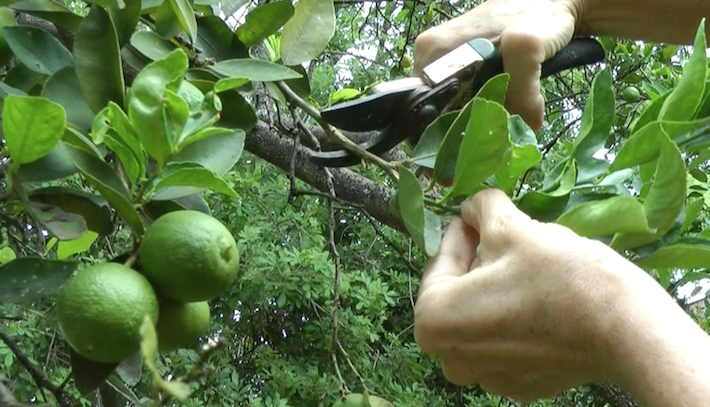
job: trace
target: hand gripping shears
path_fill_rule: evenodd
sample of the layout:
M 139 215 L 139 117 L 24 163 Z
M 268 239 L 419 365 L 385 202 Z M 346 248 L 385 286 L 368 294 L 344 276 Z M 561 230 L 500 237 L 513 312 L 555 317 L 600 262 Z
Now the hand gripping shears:
M 407 139 L 415 145 L 424 131 L 468 85 L 471 91 L 466 93 L 472 97 L 492 77 L 503 72 L 502 58 L 491 41 L 479 38 L 467 42 L 425 67 L 421 78 L 415 77 L 405 78 L 379 84 L 371 88 L 364 97 L 334 105 L 321 111 L 322 120 L 337 128 L 353 132 L 365 132 L 379 130 L 379 134 L 360 144 L 360 148 L 378 156 L 385 153 Z M 604 59 L 605 53 L 600 43 L 592 38 L 573 38 L 567 46 L 542 64 L 541 78 L 572 68 L 598 63 Z M 312 162 L 327 167 L 345 167 L 360 164 L 361 158 L 347 150 L 341 150 L 310 152 Z

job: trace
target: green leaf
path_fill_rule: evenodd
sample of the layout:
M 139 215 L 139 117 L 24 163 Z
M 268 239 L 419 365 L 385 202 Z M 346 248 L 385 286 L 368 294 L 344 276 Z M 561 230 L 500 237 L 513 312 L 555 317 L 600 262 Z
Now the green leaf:
M 189 195 L 173 200 L 152 200 L 146 203 L 144 207 L 147 216 L 153 221 L 164 214 L 174 211 L 183 210 L 190 210 L 199 211 L 209 215 L 212 214 L 208 204 L 205 199 L 198 195 Z
M 446 181 L 454 175 L 457 159 L 464 134 L 470 118 L 472 114 L 471 111 L 475 98 L 468 102 L 458 113 L 453 122 L 447 130 L 436 157 L 433 175 L 434 180 L 438 182 Z
M 177 48 L 171 43 L 152 31 L 137 31 L 131 36 L 130 43 L 138 52 L 153 61 L 159 60 L 164 58 Z
M 122 65 L 119 41 L 115 26 L 109 15 L 103 7 L 93 7 L 82 23 L 76 35 L 73 47 L 76 73 L 84 95 L 88 104 L 94 112 L 99 112 L 111 101 L 123 107 L 125 103 L 124 98 L 124 92 L 125 84 L 123 76 Z
M 650 255 L 636 262 L 637 265 L 647 270 L 654 269 L 682 269 L 687 270 L 707 268 L 710 263 L 710 246 L 705 245 L 683 244 L 674 244 L 662 247 Z
M 270 3 L 263 4 L 251 10 L 246 16 L 245 23 L 237 28 L 236 33 L 240 41 L 245 45 L 249 47 L 257 44 L 276 32 L 280 28 L 294 15 L 294 8 L 290 0 L 281 0 Z
M 669 91 L 659 98 L 651 102 L 651 104 L 643 111 L 641 115 L 638 119 L 634 124 L 631 134 L 635 133 L 645 126 L 652 122 L 657 120 L 660 114 L 661 109 L 666 100 L 670 95 L 671 92 Z
M 697 30 L 693 50 L 690 59 L 683 69 L 683 73 L 677 85 L 673 90 L 665 101 L 659 114 L 659 120 L 670 121 L 682 121 L 689 120 L 693 117 L 701 102 L 704 95 L 706 77 L 708 68 L 706 49 L 707 47 L 705 35 L 705 18 L 703 17 Z
M 165 104 L 164 96 L 166 88 L 175 87 L 184 77 L 188 64 L 187 55 L 180 49 L 176 49 L 163 59 L 150 63 L 141 71 L 137 75 L 131 86 L 128 107 L 128 116 L 134 128 L 138 133 L 141 142 L 146 151 L 157 161 L 158 167 L 162 168 L 165 162 L 172 152 L 173 147 L 166 132 L 163 109 Z
M 86 225 L 88 229 L 102 235 L 108 235 L 113 232 L 114 226 L 110 209 L 109 211 L 108 203 L 104 198 L 75 188 L 56 186 L 52 186 L 33 190 L 28 193 L 28 197 L 34 202 L 42 203 L 52 205 L 66 212 L 79 215 L 86 221 Z
M 238 161 L 243 151 L 246 134 L 242 130 L 237 130 L 229 134 L 222 134 L 198 141 L 186 147 L 173 157 L 171 162 L 178 163 L 197 163 L 213 172 L 221 177 L 231 170 Z M 169 200 L 184 197 L 202 192 L 204 189 L 200 188 L 179 186 L 166 188 L 156 194 L 152 199 L 159 200 Z
M 220 127 L 242 129 L 240 130 L 249 131 L 253 128 L 257 121 L 256 114 L 249 104 L 239 92 L 231 90 L 222 92 L 218 94 L 222 104 L 222 110 L 220 118 L 216 125 Z M 214 88 L 214 83 L 202 80 L 192 80 L 191 83 L 207 94 Z
M 190 389 L 188 385 L 178 380 L 168 382 L 164 380 L 160 372 L 154 364 L 158 354 L 158 337 L 155 328 L 155 322 L 151 321 L 150 316 L 145 316 L 142 324 L 140 328 L 141 342 L 141 353 L 145 364 L 153 375 L 153 379 L 159 388 L 163 389 L 178 400 L 184 400 L 190 393 Z
M 544 191 L 533 190 L 526 193 L 521 197 L 518 208 L 532 218 L 544 222 L 553 222 L 563 213 L 570 199 L 570 194 L 574 187 L 577 178 L 576 161 L 573 160 L 561 162 L 558 167 L 560 172 L 556 179 L 556 181 L 549 191 Z
M 357 89 L 351 88 L 346 87 L 338 90 L 332 94 L 331 94 L 330 98 L 330 102 L 329 102 L 331 106 L 339 103 L 355 99 L 363 95 L 363 92 Z
M 664 139 L 669 137 L 672 139 L 682 134 L 693 130 L 705 123 L 706 119 L 690 122 L 668 122 L 654 121 L 649 123 L 628 138 L 624 143 L 614 161 L 609 167 L 609 171 L 612 172 L 638 165 L 644 164 L 656 159 L 660 151 L 660 145 Z
M 196 43 L 197 29 L 197 25 L 196 18 L 189 0 L 168 0 L 183 30 L 189 37 L 192 43 Z
M 17 258 L 15 252 L 9 247 L 3 247 L 0 251 L 0 265 L 3 265 L 8 263 L 16 259 Z
M 2 117 L 2 129 L 7 151 L 15 164 L 23 164 L 35 161 L 45 156 L 56 146 L 64 133 L 64 128 L 66 123 L 65 112 L 62 106 L 45 98 L 33 96 L 24 96 L 8 95 L 3 104 Z
M 42 90 L 42 96 L 59 104 L 65 109 L 67 122 L 72 123 L 81 128 L 87 130 L 91 128 L 95 114 L 89 106 L 83 94 L 75 71 L 73 67 L 69 66 L 58 71 L 49 77 Z
M 117 382 L 125 382 L 124 386 L 127 385 L 132 387 L 135 386 L 139 383 L 142 371 L 142 358 L 140 352 L 137 352 L 134 356 L 123 361 L 118 365 L 115 371 L 116 375 L 122 380 L 117 380 Z M 131 389 L 125 388 L 129 391 Z
M 100 385 L 104 383 L 114 370 L 119 363 L 101 363 L 88 360 L 78 354 L 70 346 L 69 350 L 70 354 L 70 361 L 74 383 L 77 389 L 82 395 L 87 396 L 93 391 L 95 391 Z
M 634 197 L 618 196 L 607 199 L 582 203 L 576 206 L 558 218 L 557 223 L 569 228 L 581 236 L 592 238 L 596 237 L 613 235 L 617 233 L 646 233 L 651 232 L 648 225 L 643 206 Z
M 234 58 L 246 58 L 250 56 L 247 47 L 239 40 L 237 36 L 224 20 L 218 16 L 202 16 L 197 19 L 198 35 L 196 44 L 202 51 L 201 56 L 204 58 L 211 58 L 217 61 L 227 60 Z
M 424 195 L 420 184 L 415 175 L 404 166 L 399 166 L 399 183 L 397 191 L 398 197 L 397 201 L 399 206 L 400 213 L 406 228 L 417 247 L 424 251 L 429 256 L 434 256 L 438 251 L 441 238 L 441 225 L 439 217 L 432 212 L 427 211 L 424 207 Z
M 142 234 L 144 231 L 143 223 L 130 198 L 129 192 L 114 169 L 104 161 L 97 157 L 92 155 L 81 149 L 65 144 L 63 147 L 72 162 L 93 187 L 104 197 L 133 230 L 136 234 Z
M 171 39 L 178 35 L 183 29 L 170 1 L 166 0 L 160 5 L 154 13 L 152 13 L 155 19 L 155 30 L 159 35 L 165 39 Z
M 141 168 L 137 158 L 128 146 L 121 141 L 119 137 L 115 138 L 111 135 L 106 135 L 104 141 L 107 147 L 117 155 L 126 173 L 131 184 L 135 185 L 140 177 L 142 176 L 141 172 Z
M 702 210 L 704 206 L 704 199 L 700 198 L 701 199 L 694 199 L 686 206 L 685 211 L 685 217 L 682 229 L 687 230 L 697 218 Z
M 23 186 L 16 186 L 15 190 L 18 194 L 25 207 L 26 212 L 42 227 L 46 229 L 50 234 L 60 240 L 69 240 L 74 239 L 82 235 L 87 229 L 86 221 L 79 215 L 66 212 L 56 206 L 40 202 L 31 201 L 24 193 L 17 191 Z
M 62 43 L 48 32 L 46 30 L 34 27 L 21 25 L 12 27 L 4 27 L 3 30 L 4 37 L 8 45 L 19 61 L 31 70 L 42 75 L 51 75 L 65 67 L 69 66 L 73 66 L 74 61 L 72 55 Z
M 9 70 L 5 79 L 6 84 L 22 92 L 29 92 L 38 85 L 39 81 L 44 79 L 43 75 L 31 70 L 25 65 L 19 61 L 16 60 L 16 65 Z
M 301 74 L 285 66 L 267 61 L 250 58 L 239 58 L 219 61 L 209 68 L 219 74 L 234 78 L 247 78 L 251 81 L 256 81 L 267 82 L 301 78 Z
M 280 51 L 282 60 L 285 65 L 296 65 L 310 61 L 322 53 L 335 33 L 335 12 L 333 0 L 299 0 L 296 4 L 293 16 L 283 27 L 280 45 Z
M 428 168 L 434 168 L 436 163 L 436 156 L 449 128 L 452 126 L 459 113 L 455 111 L 447 113 L 436 118 L 424 131 L 420 139 L 412 152 L 412 161 L 418 165 Z
M 659 140 L 659 157 L 656 165 L 655 178 L 644 201 L 644 209 L 650 229 L 657 231 L 653 233 L 617 234 L 609 245 L 613 248 L 619 250 L 637 247 L 654 241 L 664 236 L 673 226 L 683 207 L 686 195 L 686 178 L 685 163 L 678 148 L 665 133 Z
M 214 92 L 218 93 L 238 88 L 249 82 L 249 78 L 233 78 L 224 78 L 217 81 L 214 86 Z
M 64 260 L 76 254 L 83 253 L 89 249 L 95 241 L 99 234 L 91 231 L 88 231 L 78 238 L 71 240 L 60 241 L 57 246 L 57 259 Z
M 119 45 L 119 49 L 129 43 L 131 37 L 135 31 L 141 15 L 141 2 L 136 0 L 127 0 L 125 6 L 121 8 L 118 5 L 106 7 L 108 11 L 116 29 Z
M 202 188 L 218 192 L 234 198 L 239 199 L 239 196 L 228 183 L 213 171 L 197 163 L 182 162 L 176 163 L 169 163 L 165 168 L 162 174 L 154 179 L 152 188 L 154 192 L 158 192 L 162 189 L 173 186 Z M 153 199 L 156 199 L 154 195 Z
M 589 182 L 605 172 L 608 166 L 608 162 L 593 157 L 599 150 L 603 148 L 613 125 L 616 115 L 615 98 L 610 70 L 607 68 L 600 71 L 593 80 L 592 88 L 582 116 L 580 132 L 574 142 L 574 157 L 577 161 L 578 178 L 580 183 Z
M 509 115 L 508 120 L 508 125 L 510 137 L 509 145 L 505 153 L 504 159 L 502 164 L 495 173 L 495 179 L 498 185 L 498 188 L 511 195 L 521 177 L 530 169 L 536 166 L 542 159 L 542 155 L 537 146 L 537 141 L 534 133 L 519 115 Z
M 496 172 L 503 162 L 508 142 L 508 113 L 502 105 L 484 99 L 474 98 L 470 116 L 460 148 L 456 163 L 454 178 L 451 194 L 461 196 L 473 193 L 480 184 Z
M 52 181 L 65 178 L 77 173 L 76 167 L 72 164 L 59 144 L 58 144 L 46 155 L 39 159 L 30 163 L 24 164 L 20 166 L 17 175 L 24 183 L 32 183 Z
M 494 102 L 499 104 L 504 105 L 510 77 L 508 73 L 500 73 L 502 74 L 495 75 L 484 84 L 475 96 L 480 99 L 484 99 L 490 102 Z
M 58 294 L 78 266 L 78 262 L 43 259 L 31 257 L 18 258 L 0 266 L 0 302 L 4 304 L 12 304 L 32 302 L 44 297 Z
M 82 20 L 82 17 L 74 13 L 61 2 L 57 1 L 37 0 L 14 1 L 9 7 L 14 10 L 28 14 L 43 19 L 74 32 L 77 30 Z

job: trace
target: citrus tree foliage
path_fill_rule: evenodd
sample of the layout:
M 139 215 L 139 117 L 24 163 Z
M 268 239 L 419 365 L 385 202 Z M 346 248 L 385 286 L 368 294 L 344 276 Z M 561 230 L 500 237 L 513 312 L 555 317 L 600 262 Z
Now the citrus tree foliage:
M 544 128 L 536 134 L 517 116 L 504 109 L 508 75 L 494 76 L 466 105 L 435 120 L 415 146 L 402 145 L 380 160 L 361 153 L 363 164 L 347 169 L 321 169 L 307 160 L 308 149 L 331 148 L 369 136 L 339 132 L 320 120 L 317 110 L 359 96 L 375 83 L 408 76 L 415 35 L 476 5 L 472 2 L 395 1 L 283 0 L 263 2 L 200 0 L 2 0 L 0 4 L 0 47 L 2 112 L 0 286 L 2 373 L 9 379 L 0 383 L 2 405 L 45 402 L 51 405 L 331 406 L 348 393 L 371 394 L 370 403 L 400 406 L 517 405 L 474 386 L 462 388 L 447 383 L 436 360 L 420 352 L 412 334 L 412 309 L 425 259 L 436 254 L 444 230 L 462 201 L 483 188 L 501 188 L 532 218 L 563 224 L 581 235 L 601 240 L 652 274 L 673 295 L 687 283 L 708 277 L 707 163 L 710 156 L 710 92 L 704 20 L 700 20 L 693 47 L 598 38 L 607 53 L 605 63 L 566 71 L 542 80 L 547 112 Z M 238 239 L 241 258 L 239 279 L 211 304 L 210 335 L 189 348 L 157 353 L 155 332 L 143 330 L 142 352 L 118 364 L 96 364 L 77 356 L 65 342 L 54 312 L 55 298 L 74 271 L 99 262 L 126 262 L 135 252 L 152 221 L 179 208 L 203 211 L 222 221 Z M 627 405 L 595 383 L 536 405 L 590 405 L 600 397 L 612 405 Z

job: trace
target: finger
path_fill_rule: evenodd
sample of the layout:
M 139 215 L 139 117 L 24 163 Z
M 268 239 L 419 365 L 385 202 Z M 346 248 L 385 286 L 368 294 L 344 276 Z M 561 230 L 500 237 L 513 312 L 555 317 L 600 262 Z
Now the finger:
M 497 189 L 487 189 L 478 192 L 470 199 L 462 203 L 461 212 L 463 221 L 479 232 L 480 240 L 503 249 L 509 241 L 515 238 L 521 228 L 531 220 L 529 216 L 519 210 L 506 194 Z
M 479 243 L 479 237 L 475 230 L 461 220 L 463 219 L 456 217 L 447 230 L 442 240 L 438 253 L 429 262 L 422 278 L 419 291 L 421 296 L 432 287 L 440 285 L 466 274 L 469 271 L 475 256 L 476 249 Z
M 540 92 L 540 86 L 541 64 L 559 51 L 571 40 L 575 26 L 575 20 L 570 11 L 563 6 L 547 3 L 544 9 L 531 9 L 524 13 L 501 33 L 501 40 L 500 49 L 505 70 L 509 75 L 509 85 L 506 97 L 506 107 L 513 113 L 517 113 L 536 131 L 542 127 L 544 112 L 544 100 Z

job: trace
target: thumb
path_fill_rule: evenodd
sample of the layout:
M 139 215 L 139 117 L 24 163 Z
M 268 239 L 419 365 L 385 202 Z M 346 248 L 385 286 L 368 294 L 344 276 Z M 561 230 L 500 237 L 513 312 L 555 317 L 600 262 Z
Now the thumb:
M 462 219 L 479 233 L 481 243 L 502 249 L 506 249 L 519 234 L 519 230 L 531 221 L 530 217 L 518 209 L 505 193 L 497 189 L 487 189 L 478 192 L 470 199 L 462 203 L 461 208 Z
M 531 9 L 524 13 L 501 33 L 500 48 L 505 70 L 510 76 L 509 85 L 506 97 L 506 106 L 509 111 L 519 114 L 534 131 L 539 130 L 542 126 L 544 115 L 544 100 L 540 92 L 540 80 L 542 63 L 556 54 L 571 40 L 575 29 L 575 19 L 571 11 L 563 6 L 547 2 L 543 2 L 545 6 Z

